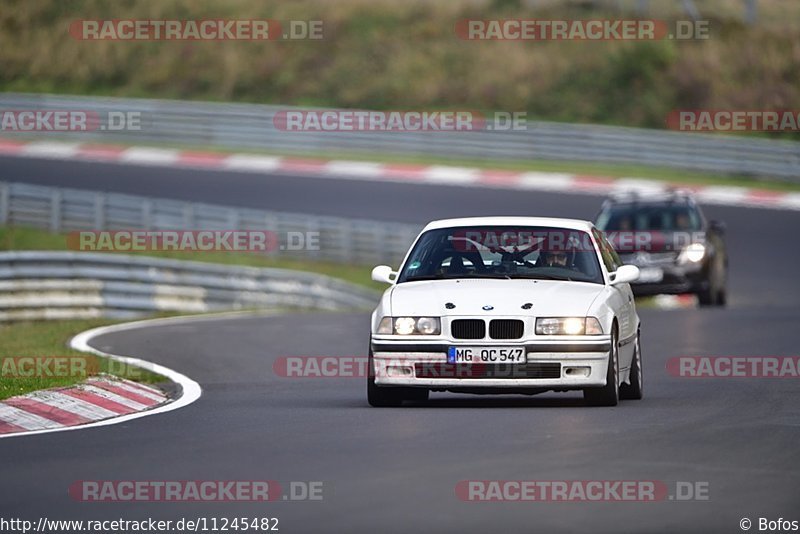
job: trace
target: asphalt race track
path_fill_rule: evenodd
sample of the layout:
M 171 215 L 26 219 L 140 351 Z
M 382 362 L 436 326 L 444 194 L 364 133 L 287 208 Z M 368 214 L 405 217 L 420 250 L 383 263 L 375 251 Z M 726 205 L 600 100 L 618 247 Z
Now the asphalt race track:
M 430 402 L 401 409 L 368 409 L 363 378 L 282 378 L 273 374 L 272 363 L 281 356 L 365 356 L 368 331 L 368 315 L 312 314 L 226 318 L 152 327 L 102 336 L 92 343 L 99 349 L 158 362 L 193 378 L 203 386 L 203 398 L 186 408 L 109 427 L 1 440 L 0 515 L 34 519 L 172 519 L 206 517 L 279 517 L 282 532 L 740 532 L 739 520 L 764 518 L 800 520 L 800 411 L 798 379 L 680 378 L 667 374 L 665 361 L 674 356 L 796 356 L 800 292 L 796 231 L 800 217 L 796 212 L 712 206 L 705 214 L 727 222 L 730 259 L 729 307 L 722 309 L 641 310 L 646 391 L 644 401 L 624 401 L 616 408 L 587 408 L 576 393 L 499 397 L 434 394 Z M 9 158 L 0 158 L 3 179 L 291 211 L 424 223 L 433 218 L 467 215 L 546 215 L 593 218 L 601 198 L 590 196 L 229 173 Z M 70 499 L 67 487 L 79 480 L 250 480 L 323 481 L 323 501 L 251 503 L 86 503 Z M 654 480 L 666 482 L 672 494 L 677 481 L 707 484 L 710 500 L 645 502 L 546 503 L 540 502 L 463 502 L 456 497 L 455 486 L 461 480 Z

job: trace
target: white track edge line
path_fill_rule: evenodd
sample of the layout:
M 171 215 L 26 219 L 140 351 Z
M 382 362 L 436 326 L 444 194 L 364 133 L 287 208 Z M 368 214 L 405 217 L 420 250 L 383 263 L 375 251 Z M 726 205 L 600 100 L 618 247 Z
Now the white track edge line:
M 195 315 L 141 320 L 126 323 L 104 326 L 91 329 L 78 334 L 70 340 L 69 346 L 75 350 L 92 353 L 123 363 L 140 367 L 168 378 L 182 387 L 182 395 L 175 400 L 151 409 L 98 421 L 82 424 L 55 428 L 5 434 L 0 434 L 0 439 L 98 427 L 116 424 L 147 416 L 168 412 L 187 406 L 200 398 L 202 394 L 202 389 L 198 383 L 186 376 L 162 365 L 137 358 L 121 356 L 107 353 L 91 347 L 89 343 L 92 339 L 101 335 L 151 326 L 175 323 L 209 320 L 227 316 L 254 315 L 272 315 L 271 313 L 257 312 L 224 312 L 216 314 Z
M 250 310 L 252 311 L 237 311 L 140 320 L 136 321 L 99 327 L 82 332 L 71 339 L 69 345 L 73 349 L 91 353 L 131 365 L 135 365 L 162 375 L 181 385 L 183 390 L 182 394 L 178 399 L 147 410 L 94 422 L 56 428 L 5 434 L 0 434 L 0 439 L 99 427 L 112 425 L 151 415 L 168 412 L 187 406 L 200 398 L 202 390 L 198 383 L 184 375 L 159 364 L 136 358 L 115 355 L 101 351 L 90 346 L 88 342 L 95 337 L 106 334 L 150 326 L 217 319 L 222 317 L 279 315 L 281 311 Z

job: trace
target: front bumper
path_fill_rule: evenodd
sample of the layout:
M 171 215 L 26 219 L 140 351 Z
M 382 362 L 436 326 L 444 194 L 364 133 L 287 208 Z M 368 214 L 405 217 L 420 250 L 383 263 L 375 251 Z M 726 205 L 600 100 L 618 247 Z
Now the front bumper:
M 631 283 L 632 290 L 636 296 L 646 296 L 660 294 L 671 294 L 698 293 L 707 289 L 709 284 L 705 262 L 697 263 L 679 264 L 676 258 L 669 257 L 665 258 L 657 257 L 651 262 L 638 261 L 632 257 L 625 256 L 622 263 L 630 263 L 638 266 L 642 272 L 643 277 L 646 270 L 657 269 L 661 271 L 663 277 L 658 281 L 648 281 L 642 282 L 638 281 Z
M 600 387 L 605 386 L 609 352 L 611 344 L 610 335 L 582 339 L 537 341 L 528 340 L 514 343 L 466 343 L 462 340 L 456 341 L 414 342 L 372 339 L 373 370 L 376 385 L 383 386 L 425 387 L 433 389 L 551 390 L 581 389 L 587 387 Z M 525 347 L 526 364 L 447 364 L 447 351 L 450 346 Z
M 652 283 L 643 283 L 635 282 L 631 284 L 631 289 L 636 296 L 646 296 L 660 294 L 673 294 L 696 293 L 702 292 L 708 288 L 709 282 L 704 273 L 700 270 L 689 270 L 679 266 L 663 268 L 663 278 L 660 282 Z

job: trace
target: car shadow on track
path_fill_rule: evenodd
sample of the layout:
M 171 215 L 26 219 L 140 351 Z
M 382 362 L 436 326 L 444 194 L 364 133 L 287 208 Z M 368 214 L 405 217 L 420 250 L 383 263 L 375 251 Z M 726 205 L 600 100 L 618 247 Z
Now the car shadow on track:
M 498 408 L 565 408 L 588 407 L 582 397 L 537 397 L 515 396 L 485 396 L 477 395 L 473 397 L 460 396 L 446 397 L 436 397 L 424 402 L 407 402 L 403 404 L 402 409 L 447 408 L 481 408 L 485 409 Z M 326 408 L 360 408 L 369 407 L 365 399 L 351 398 L 345 401 L 325 403 Z
M 450 398 L 444 397 L 430 399 L 426 402 L 406 403 L 404 407 L 435 408 L 500 408 L 519 407 L 562 408 L 585 407 L 586 405 L 583 399 L 578 397 L 537 397 L 515 396 L 477 396 L 471 397 L 455 396 Z

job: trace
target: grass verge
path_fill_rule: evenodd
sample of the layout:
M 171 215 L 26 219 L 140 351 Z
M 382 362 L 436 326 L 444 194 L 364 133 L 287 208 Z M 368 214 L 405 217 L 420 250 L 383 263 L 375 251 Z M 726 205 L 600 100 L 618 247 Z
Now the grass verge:
M 675 109 L 794 109 L 800 99 L 800 70 L 797 65 L 799 3 L 786 0 L 757 0 L 757 21 L 746 23 L 744 1 L 706 0 L 698 2 L 699 20 L 709 29 L 707 38 L 686 40 L 574 39 L 466 40 L 454 28 L 462 20 L 536 19 L 540 20 L 659 19 L 670 25 L 688 18 L 684 1 L 501 0 L 479 1 L 299 0 L 267 3 L 259 0 L 212 1 L 206 0 L 161 0 L 39 2 L 8 0 L 0 14 L 0 91 L 48 92 L 135 97 L 149 97 L 389 110 L 455 109 L 526 111 L 531 118 L 567 122 L 594 123 L 663 128 L 666 116 Z M 92 38 L 79 21 L 138 20 L 270 19 L 323 22 L 323 38 L 289 41 L 136 39 Z
M 114 323 L 114 320 L 75 320 L 32 322 L 22 322 L 10 324 L 0 324 L 0 339 L 4 340 L 0 346 L 0 400 L 41 389 L 70 386 L 102 372 L 139 382 L 155 383 L 168 381 L 165 377 L 140 368 L 119 364 L 109 359 L 73 350 L 67 346 L 70 338 L 84 330 Z M 46 358 L 71 358 L 66 360 L 46 362 Z M 29 360 L 32 356 L 38 360 Z

